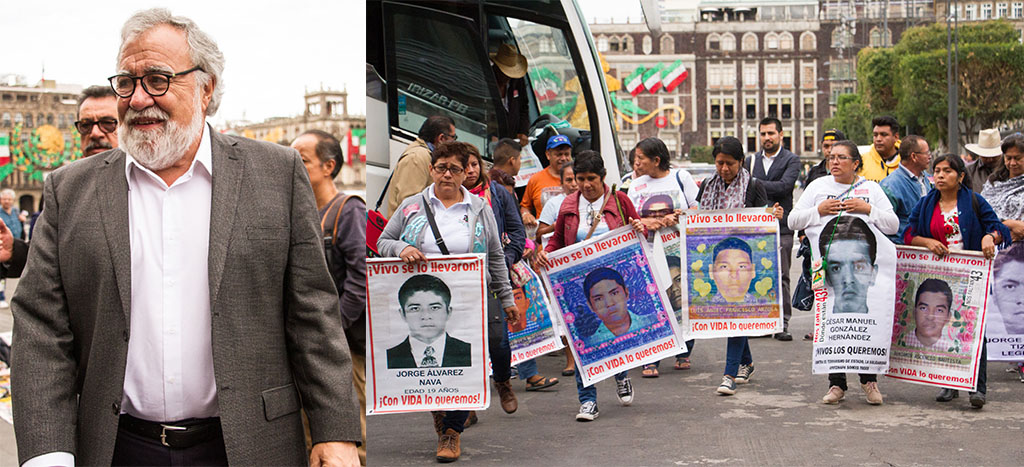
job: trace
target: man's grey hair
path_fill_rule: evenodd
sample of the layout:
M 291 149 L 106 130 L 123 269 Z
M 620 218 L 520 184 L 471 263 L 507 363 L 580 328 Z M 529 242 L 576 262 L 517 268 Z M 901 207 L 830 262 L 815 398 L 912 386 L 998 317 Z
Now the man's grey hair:
M 82 91 L 78 99 L 78 106 L 80 107 L 85 100 L 92 98 L 106 98 L 108 97 L 117 99 L 117 97 L 110 85 L 103 86 L 99 85 L 94 85 L 86 88 Z
M 154 8 L 137 12 L 126 21 L 122 29 L 120 49 L 118 53 L 117 62 L 121 62 L 123 52 L 125 44 L 154 27 L 165 24 L 184 32 L 189 48 L 190 58 L 194 66 L 202 67 L 202 71 L 197 71 L 197 83 L 200 88 L 206 85 L 212 77 L 214 81 L 214 88 L 210 102 L 206 110 L 206 116 L 213 116 L 218 109 L 223 93 L 224 85 L 222 76 L 224 68 L 224 57 L 213 38 L 201 30 L 191 19 L 181 16 L 173 16 L 168 9 Z

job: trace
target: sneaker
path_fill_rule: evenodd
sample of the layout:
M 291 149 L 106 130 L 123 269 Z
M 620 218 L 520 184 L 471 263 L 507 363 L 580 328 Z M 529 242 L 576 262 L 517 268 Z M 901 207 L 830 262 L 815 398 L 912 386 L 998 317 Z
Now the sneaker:
M 724 395 L 731 395 L 735 394 L 736 390 L 736 386 L 735 382 L 733 378 L 727 375 L 726 374 L 723 378 L 722 382 L 717 389 L 717 393 Z
M 453 462 L 459 459 L 461 453 L 460 444 L 460 434 L 453 429 L 449 428 L 442 434 L 439 437 L 436 455 L 437 461 L 443 463 Z
M 837 404 L 845 398 L 845 391 L 837 386 L 831 386 L 827 394 L 823 397 L 822 401 L 824 404 L 828 404 L 833 405 Z
M 627 377 L 620 381 L 616 379 L 617 389 L 617 395 L 618 399 L 623 406 L 629 406 L 633 401 L 633 396 L 634 394 L 630 379 Z
M 510 380 L 518 379 L 518 370 L 517 366 L 512 366 L 510 370 Z
M 981 409 L 985 405 L 986 401 L 985 393 L 978 392 L 969 393 L 971 394 L 969 400 L 972 407 L 976 409 Z
M 748 365 L 740 365 L 737 375 L 734 379 L 735 384 L 745 384 L 749 381 L 750 377 L 755 370 L 753 363 Z
M 880 405 L 883 403 L 883 399 L 882 395 L 878 389 L 877 382 L 872 381 L 861 385 L 863 390 L 865 393 L 866 401 L 871 405 Z
M 595 420 L 599 415 L 598 406 L 597 408 L 596 402 L 592 402 L 588 401 L 583 403 L 580 408 L 579 412 L 576 416 L 576 421 L 586 422 Z

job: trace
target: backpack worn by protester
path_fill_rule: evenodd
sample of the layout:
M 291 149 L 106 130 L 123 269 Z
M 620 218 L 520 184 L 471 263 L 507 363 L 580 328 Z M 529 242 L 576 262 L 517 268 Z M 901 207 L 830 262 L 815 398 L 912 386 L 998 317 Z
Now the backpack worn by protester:
M 361 200 L 359 196 L 351 195 L 343 196 L 339 194 L 330 202 L 321 219 L 321 227 L 323 234 L 323 245 L 327 264 L 339 293 L 343 293 L 342 285 L 346 277 L 337 278 L 333 276 L 335 271 L 344 271 L 346 267 L 342 264 L 337 264 L 339 258 L 335 258 L 334 250 L 338 234 L 337 229 L 341 214 L 348 201 L 353 198 Z M 348 327 L 344 329 L 345 335 L 352 353 L 356 354 L 365 355 L 366 335 L 366 314 L 364 310 L 360 317 Z

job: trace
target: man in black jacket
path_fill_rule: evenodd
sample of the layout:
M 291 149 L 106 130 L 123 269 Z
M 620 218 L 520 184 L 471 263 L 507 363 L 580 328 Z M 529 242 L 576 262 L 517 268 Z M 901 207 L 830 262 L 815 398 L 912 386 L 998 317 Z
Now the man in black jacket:
M 784 210 L 784 215 L 780 222 L 780 265 L 782 272 L 782 281 L 784 328 L 783 332 L 775 334 L 775 338 L 782 341 L 792 341 L 792 336 L 789 332 L 788 324 L 792 314 L 790 283 L 790 269 L 793 245 L 793 231 L 788 228 L 788 217 L 793 205 L 793 193 L 801 166 L 799 157 L 782 146 L 782 122 L 773 117 L 768 117 L 760 121 L 759 132 L 762 149 L 752 157 L 748 157 L 744 164 L 754 178 L 762 181 L 768 196 L 768 205 L 779 203 Z

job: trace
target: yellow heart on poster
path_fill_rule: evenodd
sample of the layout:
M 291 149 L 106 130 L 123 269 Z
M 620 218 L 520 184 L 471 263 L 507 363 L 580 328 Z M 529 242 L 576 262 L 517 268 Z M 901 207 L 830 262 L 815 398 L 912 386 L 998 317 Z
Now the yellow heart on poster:
M 759 295 L 763 296 L 767 296 L 773 287 L 773 281 L 771 277 L 766 277 L 761 280 L 755 283 L 755 288 Z
M 768 243 L 764 240 L 762 240 L 757 243 L 757 245 L 758 249 L 763 250 L 766 248 L 767 244 Z
M 712 287 L 710 283 L 705 281 L 700 278 L 698 278 L 693 281 L 694 288 L 700 295 L 702 297 L 706 297 L 710 292 Z
M 766 268 L 764 269 L 771 269 L 773 262 L 770 260 L 766 258 L 762 258 L 761 260 L 761 264 Z
M 700 271 L 702 269 L 703 265 L 703 261 L 701 260 L 697 260 L 691 265 L 691 269 L 696 272 Z
M 699 253 L 703 253 L 706 251 L 707 247 L 706 245 L 702 243 L 697 246 L 696 249 Z

